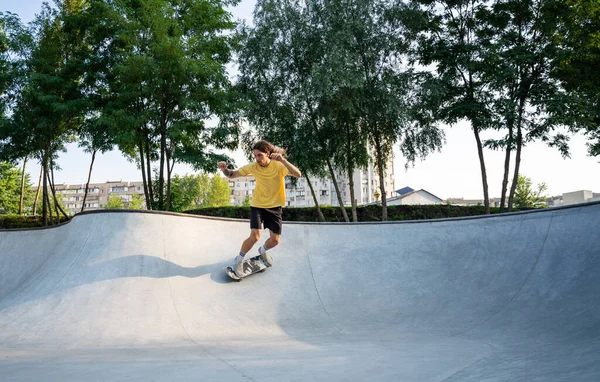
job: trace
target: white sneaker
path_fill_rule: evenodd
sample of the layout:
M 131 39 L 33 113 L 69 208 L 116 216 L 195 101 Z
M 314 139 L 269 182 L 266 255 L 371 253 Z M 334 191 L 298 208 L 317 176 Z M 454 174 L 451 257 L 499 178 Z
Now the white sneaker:
M 244 266 L 245 262 L 239 262 L 241 263 L 236 263 L 234 269 L 235 274 L 239 277 L 244 277 L 245 274 L 244 270 Z
M 235 264 L 234 268 L 234 272 L 240 277 L 243 277 L 245 274 L 244 265 L 246 262 L 242 256 L 241 255 L 237 255 L 234 260 Z
M 268 253 L 268 251 L 265 251 L 263 254 L 261 250 L 262 247 L 260 247 L 258 251 L 260 255 L 260 259 L 264 262 L 267 267 L 271 267 L 273 263 L 273 259 L 272 258 Z

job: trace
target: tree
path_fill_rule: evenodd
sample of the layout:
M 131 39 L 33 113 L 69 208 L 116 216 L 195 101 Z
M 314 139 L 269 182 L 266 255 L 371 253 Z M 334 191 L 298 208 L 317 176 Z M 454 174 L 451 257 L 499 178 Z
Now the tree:
M 122 198 L 116 195 L 110 195 L 105 206 L 106 209 L 124 209 L 125 205 Z
M 547 189 L 547 185 L 543 183 L 537 185 L 537 191 L 534 191 L 532 187 L 532 180 L 525 176 L 519 175 L 517 184 L 515 187 L 516 191 L 515 193 L 514 206 L 517 208 L 534 208 L 547 207 L 545 200 L 549 197 L 543 194 Z
M 93 45 L 100 47 L 91 61 L 101 72 L 90 77 L 89 83 L 102 83 L 97 93 L 105 99 L 101 112 L 104 124 L 111 127 L 119 148 L 128 156 L 139 160 L 149 205 L 161 209 L 170 209 L 171 176 L 175 162 L 187 162 L 197 169 L 212 170 L 216 162 L 227 158 L 214 152 L 213 148 L 236 148 L 238 127 L 228 115 L 234 111 L 230 96 L 230 84 L 224 67 L 230 59 L 233 38 L 227 31 L 235 27 L 230 14 L 223 8 L 236 2 L 224 1 L 192 0 L 183 2 L 166 0 L 157 0 L 141 2 L 109 2 L 94 0 L 90 9 L 88 22 L 97 27 Z M 158 159 L 157 194 L 153 194 L 150 163 Z M 219 124 L 214 127 L 207 127 L 204 120 L 220 116 Z
M 48 222 L 49 185 L 50 191 L 54 194 L 53 173 L 54 163 L 58 152 L 64 150 L 65 144 L 73 140 L 82 119 L 84 107 L 79 86 L 81 57 L 76 53 L 76 48 L 70 39 L 66 21 L 71 11 L 78 11 L 75 1 L 57 2 L 58 9 L 44 5 L 42 11 L 28 27 L 21 26 L 19 19 L 10 19 L 11 31 L 9 45 L 12 55 L 11 70 L 12 80 L 8 97 L 12 113 L 11 117 L 0 125 L 0 151 L 5 158 L 13 161 L 35 155 L 42 165 L 43 173 L 43 219 L 45 226 Z M 66 217 L 66 214 L 54 195 L 54 204 Z
M 21 186 L 22 172 L 15 166 L 6 162 L 0 162 L 0 214 L 18 214 L 20 207 Z M 29 176 L 27 173 L 24 178 L 24 193 L 25 201 L 28 205 L 33 195 Z
M 490 140 L 485 143 L 493 148 L 504 147 L 506 151 L 505 156 L 505 168 L 502 186 L 501 210 L 505 205 L 509 169 L 511 160 L 511 152 L 515 150 L 515 159 L 512 185 L 508 199 L 508 211 L 512 210 L 513 200 L 515 194 L 521 161 L 522 149 L 527 143 L 536 140 L 541 140 L 560 150 L 563 156 L 568 156 L 568 136 L 561 133 L 551 135 L 559 126 L 574 129 L 582 119 L 578 112 L 579 97 L 564 91 L 560 84 L 551 74 L 556 68 L 557 41 L 559 16 L 555 1 L 527 0 L 496 1 L 491 8 L 480 10 L 478 18 L 487 21 L 481 31 L 481 39 L 487 48 L 488 55 L 485 59 L 487 71 L 495 97 L 496 116 L 495 127 L 507 131 L 505 138 L 498 140 Z
M 243 43 L 238 53 L 240 74 L 237 85 L 240 93 L 244 95 L 245 116 L 256 131 L 256 135 L 287 149 L 290 161 L 296 164 L 308 180 L 311 175 L 319 176 L 328 171 L 335 188 L 341 212 L 345 220 L 349 221 L 334 170 L 333 155 L 340 146 L 340 135 L 325 123 L 327 114 L 320 109 L 327 87 L 317 75 L 327 54 L 327 47 L 324 43 L 324 29 L 319 10 L 321 6 L 316 0 L 305 3 L 274 0 L 259 0 L 257 4 L 252 27 L 242 26 L 238 33 Z M 318 200 L 311 185 L 311 192 L 317 206 Z M 253 134 L 248 134 L 246 141 L 252 140 Z
M 130 200 L 128 204 L 128 209 L 133 210 L 144 210 L 145 208 L 145 201 L 143 197 L 137 194 L 133 194 L 131 202 Z
M 10 79 L 9 72 L 9 67 L 8 58 L 6 54 L 9 49 L 9 42 L 8 37 L 6 33 L 5 23 L 4 19 L 0 17 L 0 120 L 5 119 L 6 109 L 6 104 L 4 95 L 5 91 L 8 87 Z
M 479 159 L 484 198 L 485 212 L 490 213 L 488 184 L 481 132 L 489 128 L 491 124 L 493 113 L 491 106 L 493 97 L 489 81 L 486 77 L 484 57 L 488 55 L 486 46 L 481 41 L 479 33 L 486 21 L 478 18 L 478 12 L 486 7 L 487 2 L 480 0 L 460 0 L 456 1 L 438 0 L 411 0 L 406 6 L 398 5 L 398 15 L 416 41 L 410 53 L 411 61 L 426 67 L 436 66 L 430 80 L 423 86 L 430 91 L 424 96 L 423 108 L 432 110 L 432 118 L 452 126 L 463 119 L 469 122 L 474 135 Z
M 211 181 L 206 203 L 205 202 L 205 206 L 215 207 L 226 206 L 230 204 L 231 192 L 229 186 L 228 181 L 222 178 L 218 175 L 214 175 Z
M 175 175 L 172 180 L 172 186 L 170 190 L 171 210 L 175 212 L 183 212 L 200 207 L 206 204 L 210 186 L 210 177 L 205 173 L 201 173 L 196 175 L 191 175 L 187 174 L 182 177 Z
M 251 205 L 251 195 L 246 195 L 246 196 L 243 201 L 242 206 L 246 207 L 250 207 Z
M 598 32 L 600 28 L 600 6 L 596 0 L 568 0 L 559 3 L 558 12 L 560 19 L 559 27 L 560 31 L 558 38 L 560 49 L 559 53 L 555 58 L 557 64 L 553 75 L 560 79 L 568 91 L 580 94 L 585 101 L 584 109 L 576 114 L 590 117 L 578 127 L 589 137 L 588 152 L 590 156 L 600 156 L 600 73 L 597 69 L 600 65 L 600 36 Z
M 349 0 L 345 1 L 325 1 L 326 24 L 332 29 L 333 38 L 328 42 L 333 52 L 331 56 L 340 56 L 328 64 L 328 69 L 334 72 L 330 83 L 342 83 L 345 96 L 337 94 L 336 99 L 351 99 L 345 105 L 346 122 L 336 130 L 346 132 L 346 136 L 365 137 L 367 142 L 363 142 L 355 137 L 356 146 L 355 150 L 345 150 L 352 155 L 346 157 L 344 165 L 348 170 L 348 175 L 352 180 L 353 166 L 362 167 L 366 164 L 367 143 L 372 152 L 372 156 L 379 178 L 379 186 L 382 196 L 382 220 L 387 220 L 386 181 L 386 166 L 394 145 L 401 141 L 406 151 L 426 153 L 429 149 L 438 147 L 441 143 L 442 133 L 432 124 L 422 125 L 423 121 L 417 121 L 412 118 L 410 110 L 413 97 L 410 90 L 412 74 L 402 63 L 402 58 L 408 51 L 410 44 L 406 37 L 406 29 L 391 10 L 390 3 L 382 0 Z M 418 135 L 420 139 L 409 139 Z M 346 146 L 351 147 L 351 143 L 347 141 Z M 335 68 L 344 68 L 337 72 Z

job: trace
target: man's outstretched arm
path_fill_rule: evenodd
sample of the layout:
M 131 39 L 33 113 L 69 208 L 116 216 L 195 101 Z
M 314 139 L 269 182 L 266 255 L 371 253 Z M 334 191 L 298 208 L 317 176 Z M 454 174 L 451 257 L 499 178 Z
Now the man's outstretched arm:
M 274 153 L 270 156 L 272 160 L 275 160 L 281 162 L 288 170 L 289 171 L 289 175 L 293 176 L 297 178 L 301 177 L 301 173 L 299 169 L 285 159 L 281 154 L 277 153 Z
M 225 162 L 218 162 L 218 167 L 225 176 L 230 179 L 236 178 L 241 176 L 241 175 L 238 170 L 231 170 L 227 168 L 227 163 Z

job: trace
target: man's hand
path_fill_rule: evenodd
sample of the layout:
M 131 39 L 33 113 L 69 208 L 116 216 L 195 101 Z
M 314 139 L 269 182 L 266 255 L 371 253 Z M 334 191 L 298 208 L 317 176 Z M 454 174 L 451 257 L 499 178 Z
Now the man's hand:
M 231 178 L 231 177 L 236 174 L 233 173 L 235 172 L 227 168 L 227 163 L 223 161 L 217 163 L 218 167 L 227 178 Z
M 274 153 L 270 154 L 270 159 L 275 160 L 281 162 L 284 160 L 283 155 L 279 153 Z

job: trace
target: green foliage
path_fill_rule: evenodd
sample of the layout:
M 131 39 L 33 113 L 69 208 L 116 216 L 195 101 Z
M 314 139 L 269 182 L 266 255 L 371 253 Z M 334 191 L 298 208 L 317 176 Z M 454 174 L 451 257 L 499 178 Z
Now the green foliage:
M 0 162 L 0 214 L 17 214 L 19 210 L 19 206 L 21 191 L 21 181 L 22 171 L 12 164 L 4 162 Z M 26 174 L 25 185 L 25 194 L 24 207 L 31 203 L 33 194 L 28 173 Z
M 104 208 L 109 209 L 120 209 L 141 210 L 146 210 L 146 205 L 145 201 L 143 197 L 137 194 L 133 194 L 131 201 L 125 202 L 120 196 L 112 194 L 114 195 L 110 195 Z
M 138 194 L 133 194 L 132 199 L 128 204 L 128 209 L 133 210 L 145 210 L 146 208 L 145 198 Z
M 122 199 L 122 198 L 116 195 L 110 195 L 105 206 L 106 209 L 123 209 L 125 208 L 125 204 Z
M 535 208 L 546 207 L 547 203 L 544 201 L 549 197 L 543 193 L 547 190 L 547 186 L 544 182 L 537 185 L 537 190 L 533 190 L 533 184 L 531 179 L 523 175 L 519 175 L 514 200 L 515 207 L 520 208 Z
M 558 63 L 558 67 L 554 73 L 565 84 L 567 91 L 579 93 L 585 102 L 577 112 L 581 117 L 588 117 L 579 127 L 589 138 L 588 151 L 591 156 L 600 156 L 600 73 L 597 69 L 600 65 L 600 3 L 596 0 L 568 0 L 557 4 L 557 11 L 560 16 L 560 33 L 558 37 L 560 50 L 555 59 Z
M 210 177 L 206 173 L 201 173 L 197 175 L 186 175 L 182 177 L 177 175 L 172 179 L 171 188 L 171 211 L 178 212 L 182 212 L 186 210 L 197 208 L 207 203 L 210 186 Z
M 43 183 L 47 184 L 58 152 L 65 150 L 65 145 L 74 140 L 86 111 L 86 99 L 83 88 L 80 86 L 84 60 L 79 50 L 82 45 L 77 37 L 81 31 L 70 22 L 72 16 L 81 10 L 85 2 L 81 1 L 56 1 L 56 9 L 45 3 L 33 22 L 25 26 L 12 13 L 4 18 L 4 23 L 8 30 L 9 63 L 8 72 L 10 79 L 4 99 L 11 112 L 10 117 L 0 121 L 0 157 L 12 161 L 16 161 L 25 158 L 38 158 L 44 171 Z M 45 223 L 48 210 L 47 199 L 43 198 L 43 213 Z
M 410 162 L 441 145 L 443 135 L 437 127 L 422 118 L 415 124 L 409 107 L 414 95 L 409 87 L 410 77 L 399 63 L 409 44 L 403 38 L 401 28 L 387 16 L 391 4 L 381 0 L 284 2 L 273 0 L 258 1 L 252 28 L 244 25 L 239 31 L 243 46 L 239 53 L 240 68 L 239 89 L 246 96 L 245 111 L 248 119 L 261 138 L 267 139 L 289 150 L 289 157 L 305 174 L 322 176 L 325 168 L 333 166 L 347 174 L 368 163 L 367 143 L 371 144 L 381 177 L 394 144 L 401 140 Z
M 240 93 L 244 95 L 244 111 L 246 117 L 261 139 L 266 139 L 279 146 L 287 149 L 289 160 L 307 174 L 324 174 L 325 160 L 330 157 L 330 152 L 336 146 L 331 144 L 331 131 L 323 131 L 323 120 L 319 118 L 316 109 L 325 87 L 314 78 L 314 74 L 323 59 L 325 46 L 322 37 L 322 30 L 314 14 L 296 2 L 281 2 L 274 0 L 262 0 L 257 2 L 253 26 L 243 25 L 238 32 L 239 38 L 243 43 L 238 53 L 240 75 L 236 85 Z M 247 136 L 246 145 L 251 146 L 254 136 Z
M 250 207 L 251 205 L 251 195 L 246 195 L 242 203 L 242 207 Z
M 62 196 L 61 194 L 56 194 L 56 203 L 61 207 L 59 208 L 57 208 L 55 202 L 54 198 L 52 194 L 51 190 L 49 190 L 49 198 L 50 200 L 49 211 L 53 216 L 54 220 L 55 219 L 59 216 L 64 216 L 60 210 L 60 209 L 61 208 L 66 214 L 70 216 L 72 215 L 68 209 L 67 209 Z
M 211 181 L 208 195 L 208 199 L 207 206 L 217 207 L 226 206 L 230 204 L 230 198 L 231 192 L 229 186 L 228 181 L 222 178 L 218 175 L 214 175 Z
M 176 212 L 182 212 L 189 210 L 206 207 L 226 206 L 230 204 L 230 189 L 227 181 L 222 178 L 217 174 L 213 174 L 212 179 L 207 173 L 200 173 L 196 175 L 186 175 L 182 177 L 175 175 L 172 180 L 171 189 L 171 211 Z
M 90 68 L 84 81 L 94 93 L 96 101 L 94 105 L 96 117 L 92 122 L 95 132 L 110 131 L 110 136 L 125 155 L 140 162 L 146 177 L 153 177 L 142 160 L 149 157 L 153 161 L 159 160 L 158 175 L 156 181 L 159 185 L 151 203 L 155 208 L 164 209 L 166 205 L 164 197 L 170 171 L 176 162 L 190 163 L 196 169 L 213 170 L 215 162 L 229 158 L 217 153 L 214 148 L 235 148 L 237 144 L 238 121 L 230 116 L 235 113 L 235 105 L 226 71 L 226 65 L 231 58 L 230 48 L 234 42 L 229 30 L 235 27 L 231 14 L 224 9 L 231 1 L 192 0 L 183 2 L 156 0 L 140 2 L 105 1 L 93 0 L 84 18 L 89 30 L 89 44 L 105 48 L 94 50 L 88 60 Z M 210 128 L 204 121 L 219 116 L 219 124 Z M 99 142 L 109 142 L 100 138 Z
M 503 140 L 489 142 L 492 148 L 495 144 L 511 148 L 536 140 L 545 142 L 552 147 L 556 147 L 564 157 L 569 156 L 568 136 L 554 131 L 560 127 L 575 128 L 583 123 L 581 99 L 577 94 L 565 92 L 560 83 L 550 74 L 556 70 L 557 42 L 560 30 L 559 20 L 561 5 L 555 1 L 529 0 L 510 0 L 512 1 L 495 2 L 491 8 L 480 10 L 479 17 L 485 24 L 481 32 L 483 42 L 487 48 L 485 58 L 487 77 L 491 79 L 491 87 L 494 91 L 495 120 L 494 127 L 504 129 L 506 136 Z
M 0 229 L 17 229 L 36 228 L 43 227 L 43 222 L 42 217 L 38 216 L 29 216 L 7 215 L 0 215 Z M 60 223 L 64 223 L 70 220 L 61 216 L 60 219 Z

